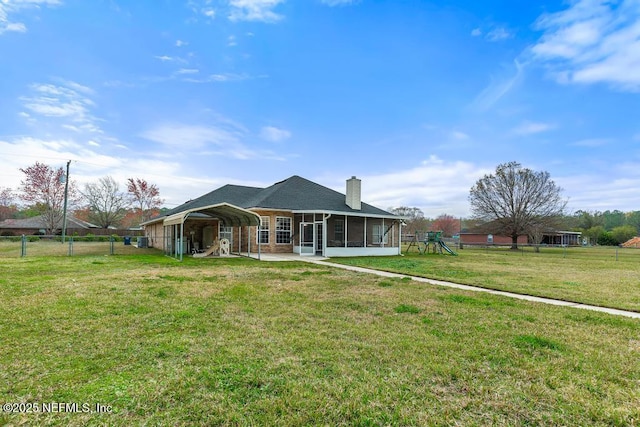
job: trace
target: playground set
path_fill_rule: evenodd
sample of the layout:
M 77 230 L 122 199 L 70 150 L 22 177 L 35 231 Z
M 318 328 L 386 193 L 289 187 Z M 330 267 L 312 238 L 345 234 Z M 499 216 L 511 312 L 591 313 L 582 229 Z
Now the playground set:
M 404 253 L 409 253 L 412 247 L 416 247 L 420 255 L 428 254 L 432 246 L 432 253 L 443 254 L 443 251 L 453 256 L 457 256 L 457 253 L 450 248 L 442 239 L 442 231 L 429 231 L 425 232 L 416 232 L 413 237 Z

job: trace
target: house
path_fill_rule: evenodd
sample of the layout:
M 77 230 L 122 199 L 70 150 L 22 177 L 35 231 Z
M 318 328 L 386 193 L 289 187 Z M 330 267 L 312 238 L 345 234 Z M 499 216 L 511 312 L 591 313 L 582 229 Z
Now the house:
M 401 253 L 401 222 L 403 218 L 361 201 L 361 181 L 355 177 L 347 179 L 345 195 L 299 176 L 293 176 L 266 188 L 226 185 L 175 208 L 142 224 L 150 245 L 164 250 L 166 254 L 181 258 L 183 254 L 202 250 L 212 245 L 215 239 L 229 239 L 231 253 L 293 253 L 301 255 L 319 255 L 327 257 L 375 255 L 397 255 Z
M 5 236 L 34 235 L 43 235 L 47 233 L 44 218 L 40 215 L 34 217 L 19 219 L 6 219 L 0 223 L 0 235 Z M 67 216 L 67 227 L 66 231 L 68 235 L 76 234 L 82 236 L 91 233 L 100 228 L 98 226 L 71 216 Z M 59 233 L 62 228 L 62 218 L 56 227 Z
M 512 240 L 511 236 L 497 235 L 479 231 L 477 232 L 472 232 L 460 233 L 460 244 L 465 245 L 512 245 Z M 540 244 L 544 245 L 575 246 L 581 244 L 581 232 L 561 231 L 546 231 L 541 234 Z M 517 241 L 517 245 L 525 245 L 530 243 L 527 235 L 519 235 Z
M 497 235 L 488 233 L 476 232 L 459 233 L 460 245 L 512 245 L 512 240 L 511 236 Z M 528 239 L 526 235 L 522 235 L 517 237 L 517 245 L 525 245 L 528 243 Z

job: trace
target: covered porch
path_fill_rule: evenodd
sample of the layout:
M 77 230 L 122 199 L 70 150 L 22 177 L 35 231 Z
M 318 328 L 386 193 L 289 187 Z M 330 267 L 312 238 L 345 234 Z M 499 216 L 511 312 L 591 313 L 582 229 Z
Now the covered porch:
M 397 255 L 401 254 L 401 220 L 382 216 L 365 215 L 357 216 L 334 212 L 294 212 L 294 224 L 293 249 L 294 253 L 304 256 L 341 257 L 348 256 Z

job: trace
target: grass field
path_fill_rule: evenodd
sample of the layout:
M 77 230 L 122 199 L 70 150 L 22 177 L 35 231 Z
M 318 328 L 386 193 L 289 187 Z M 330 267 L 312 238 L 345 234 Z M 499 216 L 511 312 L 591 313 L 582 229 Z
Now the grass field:
M 545 248 L 536 254 L 531 247 L 518 252 L 505 248 L 479 248 L 467 247 L 458 251 L 459 257 L 432 254 L 420 255 L 416 252 L 411 252 L 402 257 L 381 257 L 335 258 L 334 262 L 395 272 L 520 293 L 640 312 L 640 249 L 617 250 L 613 248 Z
M 182 264 L 161 255 L 126 256 L 30 257 L 0 259 L 0 402 L 101 404 L 112 406 L 112 413 L 0 414 L 0 425 L 543 425 L 637 425 L 640 421 L 640 321 L 580 310 L 541 305 L 499 297 L 436 287 L 401 279 L 388 279 L 299 262 L 268 263 L 245 259 L 186 259 Z

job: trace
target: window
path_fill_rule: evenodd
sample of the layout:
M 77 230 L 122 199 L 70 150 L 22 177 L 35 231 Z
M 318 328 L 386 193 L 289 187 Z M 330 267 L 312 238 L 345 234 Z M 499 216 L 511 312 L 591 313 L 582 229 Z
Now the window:
M 343 242 L 344 240 L 344 220 L 342 219 L 337 219 L 335 220 L 334 231 L 334 239 L 338 241 Z
M 291 243 L 291 232 L 292 228 L 291 227 L 292 223 L 290 217 L 276 217 L 276 244 L 287 244 Z
M 225 226 L 221 223 L 220 222 L 219 229 L 219 239 L 221 239 L 225 238 L 229 240 L 229 242 L 232 242 L 233 231 L 233 227 L 231 226 Z
M 383 225 L 373 225 L 373 242 L 374 244 L 378 244 L 382 243 L 387 244 L 388 242 L 388 235 L 384 234 L 385 231 Z
M 261 224 L 260 224 L 257 238 L 257 242 L 261 244 L 269 244 L 269 237 L 270 217 L 268 216 L 261 216 Z

